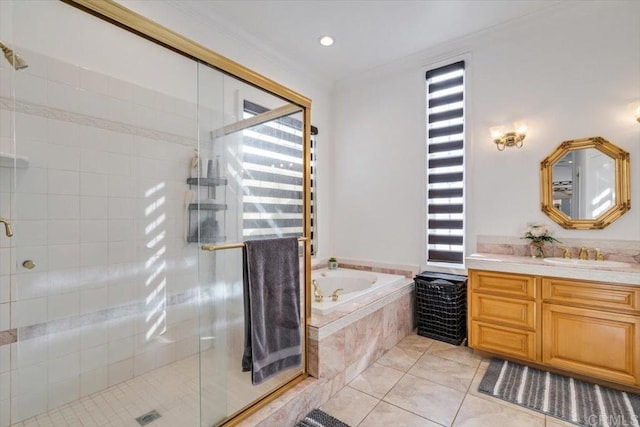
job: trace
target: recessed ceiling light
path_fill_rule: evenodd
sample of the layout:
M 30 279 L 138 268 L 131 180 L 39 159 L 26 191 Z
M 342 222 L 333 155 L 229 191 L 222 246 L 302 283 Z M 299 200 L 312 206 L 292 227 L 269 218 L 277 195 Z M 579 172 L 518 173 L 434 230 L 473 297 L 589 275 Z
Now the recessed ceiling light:
M 334 44 L 334 38 L 328 35 L 326 35 L 319 38 L 319 41 L 321 45 L 326 47 L 330 46 Z

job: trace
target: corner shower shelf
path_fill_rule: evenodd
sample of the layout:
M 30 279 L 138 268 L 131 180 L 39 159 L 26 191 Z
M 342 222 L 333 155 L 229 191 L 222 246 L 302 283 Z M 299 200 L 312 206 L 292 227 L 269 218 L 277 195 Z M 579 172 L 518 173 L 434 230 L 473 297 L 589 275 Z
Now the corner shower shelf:
M 227 178 L 216 176 L 209 177 L 190 177 L 186 181 L 190 188 L 195 187 L 198 194 L 199 203 L 191 203 L 188 205 L 189 227 L 187 242 L 192 243 L 220 243 L 226 241 L 226 236 L 220 234 L 224 233 L 226 214 L 218 216 L 218 212 L 222 212 L 227 210 L 226 197 L 226 192 L 222 191 L 220 199 L 216 198 L 216 187 L 221 186 L 226 186 L 228 182 Z M 206 196 L 201 198 L 200 189 L 206 190 Z
M 19 156 L 9 153 L 4 153 L 0 152 L 0 167 L 6 167 L 13 168 L 11 167 L 22 168 L 26 168 L 29 162 L 27 157 L 23 156 Z

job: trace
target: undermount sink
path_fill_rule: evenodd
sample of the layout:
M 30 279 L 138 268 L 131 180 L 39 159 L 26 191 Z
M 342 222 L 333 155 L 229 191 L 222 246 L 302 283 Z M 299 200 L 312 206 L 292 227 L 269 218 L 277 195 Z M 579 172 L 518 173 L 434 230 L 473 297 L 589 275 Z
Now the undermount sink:
M 593 260 L 571 259 L 567 258 L 555 257 L 545 258 L 543 261 L 552 264 L 576 267 L 604 268 L 623 268 L 628 267 L 631 265 L 624 262 L 605 260 L 601 261 Z

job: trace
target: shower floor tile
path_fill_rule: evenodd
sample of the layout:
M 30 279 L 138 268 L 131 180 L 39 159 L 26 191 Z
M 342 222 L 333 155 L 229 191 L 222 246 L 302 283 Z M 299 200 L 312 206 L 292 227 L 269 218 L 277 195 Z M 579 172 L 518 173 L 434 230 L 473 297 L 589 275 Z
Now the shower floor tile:
M 250 372 L 242 372 L 239 358 L 224 357 L 212 350 L 205 350 L 199 355 L 197 354 L 157 369 L 31 418 L 12 424 L 11 427 L 65 427 L 69 426 L 94 427 L 141 427 L 135 419 L 155 409 L 161 417 L 149 423 L 145 427 L 196 427 L 200 425 L 201 415 L 203 420 L 218 420 L 241 409 L 250 402 L 266 394 L 277 386 L 297 376 L 295 371 L 286 371 L 257 386 L 251 384 Z M 221 356 L 226 361 L 221 363 Z
M 162 416 L 146 426 L 155 427 L 198 426 L 200 417 L 199 398 L 200 393 L 198 356 L 195 355 L 145 374 L 34 417 L 11 425 L 11 427 L 65 427 L 69 426 L 94 427 L 141 427 L 135 419 L 152 410 L 156 410 Z

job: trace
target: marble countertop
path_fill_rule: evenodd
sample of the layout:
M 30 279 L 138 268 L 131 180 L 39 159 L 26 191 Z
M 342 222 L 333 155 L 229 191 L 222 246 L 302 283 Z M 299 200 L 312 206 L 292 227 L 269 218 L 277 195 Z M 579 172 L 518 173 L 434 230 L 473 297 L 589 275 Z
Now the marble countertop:
M 513 273 L 517 273 L 542 276 L 567 278 L 574 279 L 596 281 L 627 285 L 640 285 L 640 264 L 636 263 L 624 268 L 610 268 L 555 265 L 542 260 L 524 256 L 509 255 L 486 253 L 476 253 L 466 257 L 466 267 L 470 269 L 486 270 Z

